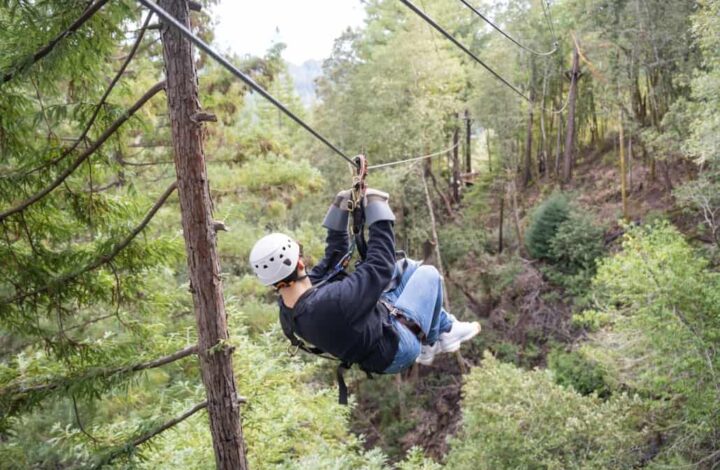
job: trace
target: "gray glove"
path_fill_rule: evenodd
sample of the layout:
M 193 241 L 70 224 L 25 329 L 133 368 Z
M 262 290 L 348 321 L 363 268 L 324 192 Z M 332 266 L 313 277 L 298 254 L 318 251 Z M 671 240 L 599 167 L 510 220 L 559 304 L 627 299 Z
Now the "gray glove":
M 338 193 L 329 208 L 323 221 L 323 226 L 329 229 L 337 231 L 346 231 L 348 226 L 348 216 L 349 218 L 348 204 L 351 194 L 350 190 L 346 190 Z
M 395 217 L 392 210 L 389 205 L 389 194 L 369 187 L 366 191 L 365 200 L 365 222 L 367 226 L 371 226 L 374 223 L 382 220 L 395 221 Z

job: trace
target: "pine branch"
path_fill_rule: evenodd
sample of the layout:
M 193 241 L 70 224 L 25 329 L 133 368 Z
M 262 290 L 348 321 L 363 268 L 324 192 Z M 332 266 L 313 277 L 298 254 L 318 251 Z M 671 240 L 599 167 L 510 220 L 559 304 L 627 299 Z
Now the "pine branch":
M 123 446 L 115 449 L 106 454 L 93 468 L 97 469 L 109 464 L 113 460 L 123 454 L 126 454 L 143 444 L 154 437 L 182 422 L 201 410 L 207 408 L 208 402 L 204 401 L 196 405 L 181 415 L 168 421 L 156 428 L 134 439 L 130 442 Z
M 63 160 L 74 151 L 75 151 L 81 142 L 85 141 L 90 130 L 94 124 L 98 116 L 108 97 L 115 87 L 124 73 L 127 67 L 132 60 L 136 53 L 144 36 L 153 13 L 149 12 L 143 25 L 140 30 L 136 40 L 127 56 L 97 104 L 92 115 L 88 121 L 80 136 L 73 140 L 73 144 L 68 147 L 57 157 L 36 167 L 26 171 L 19 171 L 12 174 L 2 176 L 3 179 L 18 177 L 26 177 L 43 169 L 56 164 Z
M 193 345 L 169 355 L 150 361 L 127 366 L 105 369 L 92 369 L 83 375 L 77 376 L 67 376 L 53 382 L 42 384 L 23 387 L 10 387 L 6 389 L 0 389 L 0 397 L 17 395 L 42 393 L 45 394 L 59 389 L 66 388 L 70 385 L 81 382 L 101 378 L 107 378 L 119 375 L 160 367 L 172 363 L 196 353 L 197 351 L 197 346 Z
M 69 27 L 54 38 L 47 44 L 36 51 L 30 59 L 30 62 L 23 67 L 28 67 L 37 62 L 49 54 L 61 41 L 72 33 L 76 32 L 81 26 L 94 16 L 94 14 L 104 6 L 110 0 L 98 0 L 97 2 L 89 6 L 78 19 L 75 20 Z M 10 81 L 16 74 L 18 70 L 3 73 L 0 84 Z M 16 66 L 17 69 L 23 68 L 20 66 Z
M 148 101 L 160 91 L 165 88 L 165 82 L 163 81 L 158 83 L 151 88 L 131 107 L 119 118 L 91 145 L 64 171 L 48 186 L 16 206 L 0 213 L 0 222 L 9 216 L 23 211 L 46 196 L 61 184 L 87 159 L 96 151 L 132 116 Z
M 78 270 L 55 279 L 50 282 L 43 287 L 30 292 L 20 294 L 14 297 L 0 301 L 0 304 L 6 304 L 18 302 L 28 297 L 43 293 L 51 289 L 67 282 L 81 275 L 94 270 L 111 261 L 124 249 L 129 245 L 138 234 L 140 234 L 167 200 L 177 187 L 177 182 L 173 181 L 146 215 L 139 225 L 134 228 L 126 237 L 117 244 L 113 250 L 106 254 L 100 256 L 91 263 L 84 267 Z

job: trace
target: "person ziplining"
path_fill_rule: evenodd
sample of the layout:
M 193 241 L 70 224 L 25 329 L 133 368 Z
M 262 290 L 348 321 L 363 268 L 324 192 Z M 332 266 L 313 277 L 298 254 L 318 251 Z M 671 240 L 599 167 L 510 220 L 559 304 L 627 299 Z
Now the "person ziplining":
M 279 233 L 270 234 L 257 241 L 250 255 L 250 263 L 261 282 L 267 286 L 274 286 L 279 293 L 280 321 L 285 334 L 296 348 L 322 355 L 328 354 L 342 362 L 337 369 L 341 403 L 347 401 L 342 371 L 357 363 L 367 373 L 397 373 L 416 363 L 431 364 L 435 354 L 458 351 L 461 343 L 475 337 L 481 331 L 478 322 L 460 322 L 442 308 L 443 291 L 441 274 L 435 268 L 407 259 L 396 260 L 393 226 L 394 218 L 387 193 L 363 187 L 368 163 L 363 159 L 352 159 L 292 112 L 253 80 L 151 0 L 137 0 L 263 97 L 339 156 L 352 165 L 362 184 L 338 193 L 323 222 L 328 231 L 325 257 L 311 271 L 307 270 L 299 244 L 290 237 Z M 499 81 L 532 104 L 529 98 L 485 63 L 409 0 L 399 0 L 488 71 Z M 343 270 L 356 247 L 363 259 L 350 275 Z M 433 154 L 377 166 L 385 166 L 431 158 Z M 362 234 L 364 225 L 368 225 L 370 238 L 366 245 Z M 351 213 L 353 217 L 349 238 L 346 225 Z
M 374 189 L 364 189 L 364 180 L 352 189 L 339 192 L 328 209 L 322 225 L 328 230 L 324 258 L 308 271 L 299 243 L 286 234 L 274 233 L 265 236 L 256 242 L 250 254 L 250 265 L 263 285 L 274 287 L 279 295 L 279 318 L 283 331 L 294 347 L 316 354 L 328 354 L 342 362 L 338 370 L 341 403 L 346 403 L 346 389 L 341 372 L 355 364 L 368 373 L 396 374 L 417 363 L 431 365 L 436 354 L 458 351 L 462 343 L 475 337 L 481 330 L 479 322 L 461 322 L 443 308 L 443 292 L 441 275 L 436 268 L 403 257 L 396 259 L 393 225 L 396 217 L 390 207 L 388 194 Z M 351 274 L 344 270 L 356 246 L 363 257 Z M 369 237 L 365 248 L 361 243 L 363 224 L 368 226 Z

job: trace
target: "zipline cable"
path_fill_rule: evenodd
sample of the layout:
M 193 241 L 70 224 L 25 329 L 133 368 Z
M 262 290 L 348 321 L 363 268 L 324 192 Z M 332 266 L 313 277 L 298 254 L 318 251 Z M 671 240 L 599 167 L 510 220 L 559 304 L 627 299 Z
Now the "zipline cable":
M 355 162 L 341 150 L 312 128 L 264 89 L 251 78 L 240 70 L 193 33 L 165 10 L 149 0 L 136 0 L 159 16 L 161 19 L 178 30 L 181 34 L 201 49 L 231 73 L 270 102 L 295 122 L 352 165 L 356 166 Z
M 413 162 L 425 159 L 432 158 L 442 155 L 459 147 L 460 143 L 457 143 L 448 148 L 426 155 L 408 158 L 402 160 L 368 166 L 368 170 L 372 170 Z
M 548 56 L 554 54 L 558 49 L 558 43 L 556 39 L 554 41 L 552 50 L 545 52 L 539 52 L 522 44 L 516 40 L 479 11 L 475 7 L 465 0 L 460 0 L 464 5 L 507 39 L 522 49 L 538 56 Z M 554 35 L 547 13 L 544 14 L 550 28 L 551 33 Z M 545 12 L 544 4 L 544 0 L 540 0 L 543 5 L 543 11 Z
M 453 36 L 443 28 L 429 16 L 408 0 L 399 0 L 439 32 L 482 66 L 496 78 L 512 90 L 518 95 L 528 102 L 533 102 L 518 89 L 486 64 Z M 138 0 L 144 3 L 148 0 Z

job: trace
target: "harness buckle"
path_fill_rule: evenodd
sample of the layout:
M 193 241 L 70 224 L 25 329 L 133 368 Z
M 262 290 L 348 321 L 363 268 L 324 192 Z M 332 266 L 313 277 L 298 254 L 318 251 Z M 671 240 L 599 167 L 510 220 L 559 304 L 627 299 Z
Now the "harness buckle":
M 295 356 L 299 350 L 300 349 L 300 345 L 299 343 L 295 345 L 293 345 L 292 343 L 288 345 L 287 349 L 287 353 L 291 356 Z

